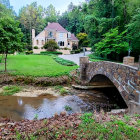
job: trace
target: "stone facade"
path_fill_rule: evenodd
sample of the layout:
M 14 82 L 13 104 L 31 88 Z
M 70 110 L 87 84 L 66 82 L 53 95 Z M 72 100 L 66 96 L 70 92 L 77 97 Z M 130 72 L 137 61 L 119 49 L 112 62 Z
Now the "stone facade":
M 35 35 L 35 31 L 36 30 L 32 29 L 32 42 L 33 52 L 35 53 L 39 53 L 46 50 L 43 49 L 44 44 L 50 40 L 54 40 L 58 45 L 60 49 L 68 48 L 66 49 L 71 50 L 72 50 L 73 46 L 73 45 L 78 47 L 78 44 L 79 40 L 74 36 L 76 35 L 72 34 L 66 30 L 58 23 L 48 23 L 48 26 L 41 32 L 36 36 Z M 39 47 L 37 48 L 39 49 L 34 49 L 35 46 Z
M 128 65 L 134 66 L 134 59 L 136 58 L 132 57 L 128 56 L 129 57 L 124 57 L 123 62 L 123 64 Z
M 113 83 L 120 93 L 129 108 L 130 101 L 133 101 L 133 104 L 136 103 L 135 107 L 139 105 L 140 105 L 140 70 L 139 68 L 126 65 L 122 64 L 105 61 L 101 62 L 90 62 L 86 60 L 89 59 L 85 57 L 80 59 L 80 76 L 82 81 L 84 81 L 84 83 L 90 83 L 91 80 L 97 75 L 103 75 L 107 77 Z M 131 104 L 131 109 L 132 107 L 132 102 Z M 140 113 L 140 111 L 138 108 L 139 112 L 138 113 Z

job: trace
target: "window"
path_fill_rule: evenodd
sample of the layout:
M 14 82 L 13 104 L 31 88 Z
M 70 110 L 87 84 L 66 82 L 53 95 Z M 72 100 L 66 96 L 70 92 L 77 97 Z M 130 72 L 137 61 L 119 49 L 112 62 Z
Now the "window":
M 68 42 L 68 45 L 70 45 L 70 42 Z
M 51 32 L 49 32 L 49 37 L 53 37 L 53 33 Z
M 44 40 L 42 40 L 42 45 L 44 45 Z
M 59 33 L 58 40 L 64 40 L 64 36 L 65 38 L 64 34 L 65 33 Z
M 39 40 L 36 40 L 36 44 L 38 45 L 39 44 Z
M 59 41 L 58 44 L 60 46 L 64 46 L 65 45 L 64 41 Z

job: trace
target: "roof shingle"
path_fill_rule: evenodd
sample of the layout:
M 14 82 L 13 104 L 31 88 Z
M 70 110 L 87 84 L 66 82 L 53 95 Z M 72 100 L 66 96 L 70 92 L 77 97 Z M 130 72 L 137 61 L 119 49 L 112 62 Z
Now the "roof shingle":
M 74 34 L 71 34 L 71 40 L 75 41 L 79 41 L 77 38 L 77 36 L 76 38 Z
M 48 30 L 55 30 L 61 32 L 69 32 L 67 30 L 62 27 L 59 23 L 51 23 L 45 28 Z

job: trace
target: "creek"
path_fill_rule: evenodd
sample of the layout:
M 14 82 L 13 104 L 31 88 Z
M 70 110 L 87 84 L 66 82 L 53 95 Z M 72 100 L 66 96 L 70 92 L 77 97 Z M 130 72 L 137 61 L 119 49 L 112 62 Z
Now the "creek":
M 90 112 L 99 111 L 102 109 L 105 111 L 110 111 L 111 109 L 122 108 L 126 108 L 126 106 L 123 100 L 119 94 L 118 94 L 114 88 L 105 88 L 107 89 L 87 90 L 73 90 L 72 92 L 67 95 L 63 96 L 56 96 L 49 94 L 44 94 L 38 97 L 27 97 L 7 96 L 0 96 L 0 117 L 9 118 L 16 121 L 24 119 L 32 120 L 36 117 L 39 119 L 48 118 L 52 117 L 55 113 L 60 114 L 60 113 L 66 111 L 68 115 L 69 114 L 74 113 L 80 113 L 92 111 Z M 66 106 L 71 108 L 71 110 L 67 111 Z

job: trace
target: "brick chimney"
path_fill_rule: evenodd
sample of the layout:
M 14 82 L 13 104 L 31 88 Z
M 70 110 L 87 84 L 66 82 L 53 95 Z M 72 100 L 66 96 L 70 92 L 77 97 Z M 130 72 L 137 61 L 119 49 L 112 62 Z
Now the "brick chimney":
M 35 29 L 32 29 L 32 41 L 35 37 Z

